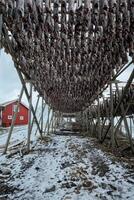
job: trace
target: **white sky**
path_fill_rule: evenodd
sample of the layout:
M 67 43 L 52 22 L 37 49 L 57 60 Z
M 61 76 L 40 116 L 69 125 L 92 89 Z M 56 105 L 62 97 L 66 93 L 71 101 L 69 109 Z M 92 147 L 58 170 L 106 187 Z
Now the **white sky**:
M 18 98 L 19 92 L 20 94 L 21 87 L 21 83 L 19 79 L 18 75 L 14 66 L 12 59 L 10 55 L 5 53 L 4 50 L 0 50 L 0 103 Z M 123 72 L 119 78 L 118 76 L 118 80 L 124 81 L 128 81 L 127 80 L 131 72 L 134 67 L 134 65 L 131 65 L 124 73 Z M 35 104 L 37 97 L 37 93 L 33 92 L 33 103 Z M 26 98 L 24 94 L 22 101 L 23 100 L 24 103 L 28 104 Z
M 14 66 L 14 64 L 10 55 L 5 53 L 2 49 L 0 52 L 0 103 L 4 103 L 3 102 L 12 100 L 17 99 L 20 93 L 22 86 L 20 81 L 16 70 Z M 36 102 L 38 93 L 37 92 L 33 92 L 33 102 Z M 25 95 L 23 95 L 23 97 L 22 101 L 28 105 L 27 99 Z

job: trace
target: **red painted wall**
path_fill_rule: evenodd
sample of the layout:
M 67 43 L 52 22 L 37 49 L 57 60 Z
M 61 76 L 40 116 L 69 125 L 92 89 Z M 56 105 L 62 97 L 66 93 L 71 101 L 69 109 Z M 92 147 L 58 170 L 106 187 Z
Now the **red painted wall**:
M 14 102 L 10 104 L 6 106 L 5 106 L 4 110 L 2 112 L 2 126 L 7 127 L 9 127 L 11 125 L 12 119 L 8 119 L 8 116 L 12 116 L 12 118 L 14 113 L 13 109 L 13 105 L 17 105 L 17 102 Z M 28 124 L 28 108 L 27 108 L 22 104 L 20 104 L 19 108 L 19 112 L 17 113 L 16 122 L 15 120 L 15 125 L 24 125 Z M 25 118 L 22 120 L 20 120 L 21 115 L 22 116 Z

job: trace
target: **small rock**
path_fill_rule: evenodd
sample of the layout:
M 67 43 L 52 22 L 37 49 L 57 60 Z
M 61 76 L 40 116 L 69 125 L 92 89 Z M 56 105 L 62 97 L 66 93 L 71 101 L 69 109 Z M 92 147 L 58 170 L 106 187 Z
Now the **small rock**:
M 62 188 L 70 188 L 78 186 L 73 182 L 66 182 L 68 183 L 63 183 L 62 186 Z
M 64 181 L 67 181 L 67 178 L 64 178 Z
M 1 166 L 7 166 L 9 164 L 5 163 L 1 163 Z
M 76 181 L 76 177 L 71 177 L 71 181 Z
M 55 185 L 51 186 L 53 187 L 47 188 L 46 189 L 44 193 L 54 192 L 56 189 Z
M 107 191 L 107 194 L 110 195 L 112 194 L 112 191 Z
M 70 183 L 66 183 L 64 186 L 64 187 L 68 188 L 72 188 L 71 187 Z
M 11 170 L 7 168 L 5 168 L 1 170 L 3 175 L 10 175 L 11 174 Z
M 91 181 L 87 181 L 83 183 L 83 187 L 88 187 L 89 188 L 93 186 L 91 185 L 93 185 Z
M 68 196 L 69 197 L 65 197 L 64 200 L 71 200 L 72 198 Z
M 76 187 L 77 186 L 74 182 L 70 182 L 71 187 Z
M 59 180 L 58 179 L 57 183 L 61 183 L 63 181 Z
M 38 171 L 40 168 L 39 167 L 35 167 L 36 170 Z
M 118 189 L 114 186 L 110 184 L 108 185 L 112 188 L 110 189 L 116 190 Z

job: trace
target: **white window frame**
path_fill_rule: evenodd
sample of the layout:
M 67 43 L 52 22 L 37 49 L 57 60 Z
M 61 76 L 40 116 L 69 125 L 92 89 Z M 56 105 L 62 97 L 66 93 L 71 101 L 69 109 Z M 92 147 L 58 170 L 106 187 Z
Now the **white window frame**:
M 12 120 L 12 115 L 8 115 L 8 120 Z
M 20 120 L 23 121 L 24 120 L 24 116 L 20 116 Z

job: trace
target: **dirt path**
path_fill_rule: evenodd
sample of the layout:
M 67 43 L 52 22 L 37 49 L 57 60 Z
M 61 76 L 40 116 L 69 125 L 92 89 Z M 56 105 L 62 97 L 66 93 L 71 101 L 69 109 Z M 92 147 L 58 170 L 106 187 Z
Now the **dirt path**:
M 134 169 L 128 169 L 127 164 L 114 161 L 114 160 L 100 150 L 94 148 L 94 142 L 86 138 L 71 136 L 54 136 L 51 142 L 47 143 L 47 145 L 43 143 L 38 143 L 34 150 L 31 154 L 22 157 L 18 154 L 10 158 L 0 157 L 1 167 L 6 169 L 7 168 L 11 171 L 6 182 L 2 184 L 4 184 L 10 188 L 9 192 L 6 193 L 5 199 L 20 200 L 91 200 L 100 200 L 98 199 L 107 200 L 117 199 L 126 200 L 126 199 L 133 200 L 134 198 Z M 0 194 L 4 194 L 1 189 Z

